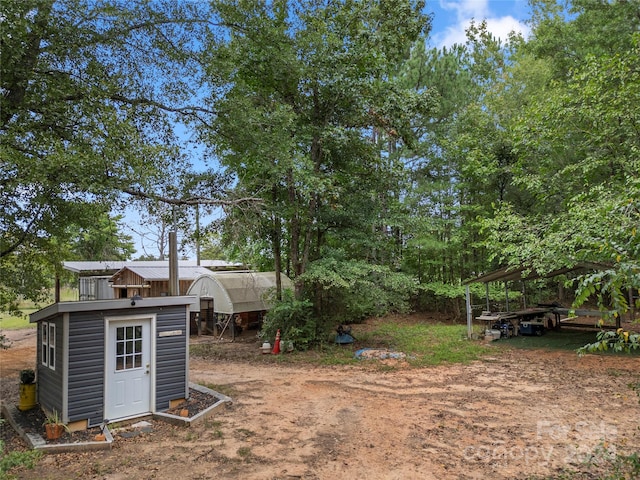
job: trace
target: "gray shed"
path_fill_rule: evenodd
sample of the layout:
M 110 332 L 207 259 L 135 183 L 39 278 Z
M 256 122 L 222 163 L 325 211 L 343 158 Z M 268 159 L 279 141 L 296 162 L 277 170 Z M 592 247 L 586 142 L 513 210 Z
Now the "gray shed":
M 263 314 L 271 308 L 270 296 L 276 289 L 276 272 L 265 272 L 241 271 L 239 272 L 213 272 L 197 277 L 188 289 L 187 295 L 197 296 L 199 300 L 192 310 L 198 315 L 197 324 L 199 333 L 201 329 L 200 321 L 205 321 L 206 328 L 213 331 L 214 325 L 219 326 L 221 321 L 226 327 L 232 317 L 237 317 L 244 329 L 256 325 L 261 321 Z M 293 289 L 293 283 L 286 275 L 281 274 L 282 289 Z
M 198 300 L 193 297 L 168 297 L 71 302 L 56 303 L 30 315 L 30 322 L 38 324 L 37 343 L 37 400 L 41 407 L 50 411 L 56 410 L 72 429 L 81 429 L 99 425 L 104 419 L 119 420 L 167 410 L 189 396 L 188 367 L 188 324 L 191 306 Z

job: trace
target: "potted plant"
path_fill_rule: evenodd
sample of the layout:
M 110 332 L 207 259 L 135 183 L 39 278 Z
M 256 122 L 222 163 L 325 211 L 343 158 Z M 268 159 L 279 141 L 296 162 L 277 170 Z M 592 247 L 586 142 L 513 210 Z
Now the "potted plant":
M 25 369 L 20 372 L 20 391 L 18 409 L 22 411 L 30 410 L 36 406 L 36 395 L 35 372 L 33 369 Z
M 35 371 L 32 369 L 23 369 L 20 373 L 20 380 L 22 384 L 33 384 L 35 381 Z
M 63 423 L 61 418 L 55 409 L 51 412 L 46 412 L 46 418 L 44 424 L 47 439 L 54 440 L 60 437 L 65 431 L 69 431 L 68 427 Z

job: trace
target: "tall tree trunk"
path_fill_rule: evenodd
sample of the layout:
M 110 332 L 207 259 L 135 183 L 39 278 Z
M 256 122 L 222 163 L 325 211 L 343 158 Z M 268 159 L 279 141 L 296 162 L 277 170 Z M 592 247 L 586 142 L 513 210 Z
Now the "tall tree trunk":
M 282 300 L 282 283 L 281 274 L 282 270 L 281 247 L 281 218 L 275 208 L 272 215 L 273 221 L 272 245 L 274 257 L 274 265 L 276 281 L 276 296 L 278 300 Z M 272 188 L 272 194 L 273 206 L 277 205 L 277 187 L 275 184 Z
M 286 179 L 288 196 L 288 203 L 294 210 L 290 218 L 290 243 L 289 248 L 291 265 L 294 278 L 295 294 L 296 298 L 302 298 L 302 284 L 300 280 L 300 276 L 304 271 L 301 264 L 300 251 L 300 245 L 301 227 L 299 215 L 299 211 L 296 205 L 296 191 L 294 182 L 292 169 L 288 170 Z

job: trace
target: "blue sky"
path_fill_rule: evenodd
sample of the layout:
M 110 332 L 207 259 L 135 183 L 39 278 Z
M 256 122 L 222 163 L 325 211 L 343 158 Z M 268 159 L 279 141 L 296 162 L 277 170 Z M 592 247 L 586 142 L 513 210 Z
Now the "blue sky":
M 427 0 L 426 11 L 434 13 L 432 30 L 430 40 L 431 47 L 442 47 L 465 42 L 465 30 L 473 18 L 477 22 L 486 19 L 489 30 L 497 37 L 505 40 L 511 30 L 522 32 L 526 37 L 529 31 L 524 22 L 529 17 L 529 6 L 527 0 Z

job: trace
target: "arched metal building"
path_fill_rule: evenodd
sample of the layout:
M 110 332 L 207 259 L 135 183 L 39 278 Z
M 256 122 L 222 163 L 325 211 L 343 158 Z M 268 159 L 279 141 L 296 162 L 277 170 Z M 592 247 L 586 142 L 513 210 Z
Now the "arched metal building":
M 245 329 L 259 326 L 263 316 L 272 306 L 271 298 L 276 288 L 276 272 L 235 271 L 237 272 L 213 272 L 201 275 L 195 279 L 187 291 L 187 295 L 199 297 L 199 301 L 192 310 L 192 326 L 195 322 L 199 334 L 204 331 L 222 335 L 229 325 L 233 335 L 233 326 L 237 324 Z M 293 289 L 293 283 L 285 274 L 281 274 L 282 289 Z M 231 318 L 235 318 L 235 322 L 230 322 Z

